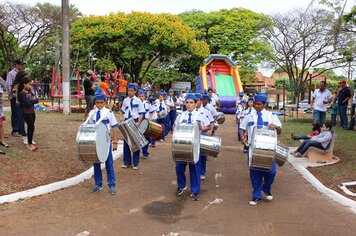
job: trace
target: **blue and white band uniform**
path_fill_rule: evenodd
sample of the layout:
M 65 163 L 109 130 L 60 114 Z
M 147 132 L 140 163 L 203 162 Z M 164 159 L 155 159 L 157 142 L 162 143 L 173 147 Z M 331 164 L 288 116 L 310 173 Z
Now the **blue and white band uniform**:
M 123 104 L 121 110 L 124 114 L 125 120 L 126 120 L 132 117 L 135 121 L 136 122 L 138 122 L 141 115 L 144 116 L 146 112 L 145 111 L 144 106 L 140 99 L 135 96 L 131 98 L 128 97 L 124 99 Z M 137 167 L 139 163 L 140 150 L 137 151 L 133 153 L 131 158 L 131 152 L 129 146 L 126 141 L 124 141 L 123 154 L 123 159 L 124 165 L 129 166 L 133 163 L 133 166 Z
M 204 127 L 206 127 L 210 125 L 210 123 L 204 115 L 200 115 L 198 111 L 195 108 L 190 114 L 189 110 L 184 112 L 178 116 L 175 122 L 175 126 L 181 123 L 191 123 L 193 124 L 198 122 L 199 123 Z M 189 163 L 190 180 L 190 184 L 191 192 L 195 194 L 199 194 L 200 192 L 200 160 L 196 163 Z M 186 180 L 185 171 L 187 164 L 186 162 L 180 162 L 176 161 L 176 166 L 175 166 L 177 178 L 178 188 L 182 189 L 186 187 Z
M 209 110 L 211 114 L 214 118 L 218 116 L 216 108 L 210 104 L 206 104 L 208 105 L 204 106 L 205 109 Z
M 145 114 L 144 118 L 148 120 L 151 120 L 152 113 L 154 112 L 152 105 L 147 101 L 143 101 L 144 108 L 145 110 Z M 150 139 L 146 137 L 147 142 L 148 141 L 147 145 L 142 148 L 142 153 L 145 158 L 149 156 L 148 147 L 149 147 Z
M 174 97 L 172 96 L 168 96 L 166 100 L 166 103 L 169 108 L 169 117 L 167 118 L 169 127 L 168 126 L 168 131 L 169 131 L 173 132 L 173 128 L 176 117 L 176 110 L 175 106 Z
M 254 127 L 263 128 L 267 128 L 271 123 L 278 127 L 283 127 L 277 116 L 272 114 L 272 113 L 264 109 L 259 113 L 252 113 L 244 117 L 244 119 L 240 125 L 240 129 L 247 131 L 248 135 L 248 143 L 251 143 L 252 136 L 252 132 Z M 252 195 L 253 199 L 262 200 L 262 191 L 267 193 L 271 193 L 271 187 L 275 177 L 276 173 L 276 162 L 274 161 L 272 169 L 269 172 L 261 170 L 250 169 L 250 179 L 253 189 Z
M 102 123 L 106 125 L 109 131 L 110 132 L 112 128 L 114 128 L 118 127 L 118 123 L 114 114 L 111 110 L 106 108 L 107 107 L 103 107 L 100 111 L 98 108 L 91 110 L 89 114 L 86 122 L 89 124 L 95 124 L 98 120 L 102 119 Z M 116 183 L 114 171 L 113 162 L 112 146 L 110 143 L 110 150 L 108 156 L 108 157 L 105 163 L 107 175 L 107 179 L 109 187 L 115 187 Z M 95 163 L 93 164 L 94 168 L 94 175 L 95 185 L 100 186 L 102 186 L 102 177 L 101 164 L 99 163 Z

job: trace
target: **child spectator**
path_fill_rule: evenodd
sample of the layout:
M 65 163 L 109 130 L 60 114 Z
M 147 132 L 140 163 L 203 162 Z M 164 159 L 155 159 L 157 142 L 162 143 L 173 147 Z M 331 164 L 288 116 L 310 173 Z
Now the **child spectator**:
M 292 132 L 291 136 L 293 140 L 308 140 L 312 138 L 314 136 L 316 136 L 320 134 L 321 130 L 320 124 L 318 123 L 313 123 L 312 125 L 312 129 L 309 134 L 310 135 L 307 135 L 295 136 Z
M 337 101 L 337 97 L 334 97 L 332 100 L 332 104 L 330 108 L 331 120 L 332 126 L 336 126 L 336 120 L 339 107 Z
M 38 149 L 33 143 L 33 136 L 35 128 L 35 115 L 34 104 L 38 103 L 38 99 L 36 97 L 32 92 L 31 85 L 31 81 L 26 74 L 21 80 L 19 83 L 18 88 L 18 98 L 21 108 L 23 112 L 23 117 L 27 125 L 27 142 L 28 140 L 27 148 L 32 151 L 37 151 Z

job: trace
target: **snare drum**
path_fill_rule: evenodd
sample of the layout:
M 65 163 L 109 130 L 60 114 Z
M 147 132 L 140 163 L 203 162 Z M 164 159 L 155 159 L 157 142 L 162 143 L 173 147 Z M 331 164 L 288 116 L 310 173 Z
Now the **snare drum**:
M 100 122 L 96 124 L 82 124 L 79 128 L 76 139 L 77 149 L 77 153 L 78 157 L 81 161 L 99 163 L 104 162 L 107 160 L 110 149 L 110 134 L 107 128 L 103 123 Z
M 221 138 L 217 136 L 213 136 L 201 135 L 200 138 L 201 151 L 201 155 L 217 157 L 220 151 L 221 147 Z
M 252 169 L 262 170 L 265 171 L 269 171 L 272 169 L 274 160 L 275 153 L 277 142 L 277 134 L 275 130 L 267 129 L 257 129 L 255 126 L 252 133 L 252 139 L 249 150 L 249 167 Z
M 218 123 L 219 124 L 223 124 L 225 121 L 225 116 L 223 112 L 217 112 L 217 116 L 218 114 L 216 122 L 217 120 Z
M 198 124 L 187 124 L 183 123 L 177 125 L 173 133 L 172 140 L 172 155 L 174 160 L 176 161 L 192 163 L 196 163 L 199 161 L 200 149 L 200 132 Z
M 164 130 L 163 125 L 155 122 L 144 119 L 141 123 L 139 127 L 139 131 L 147 137 L 151 138 L 160 139 L 163 134 Z
M 276 162 L 280 167 L 284 165 L 288 158 L 290 150 L 289 147 L 286 147 L 279 143 L 277 143 L 276 148 L 276 152 L 275 156 Z
M 134 152 L 138 151 L 149 143 L 148 142 L 147 140 L 141 133 L 135 125 L 134 118 L 130 118 L 119 124 L 118 128 L 121 133 L 122 133 L 123 137 L 128 144 L 129 146 L 131 151 Z

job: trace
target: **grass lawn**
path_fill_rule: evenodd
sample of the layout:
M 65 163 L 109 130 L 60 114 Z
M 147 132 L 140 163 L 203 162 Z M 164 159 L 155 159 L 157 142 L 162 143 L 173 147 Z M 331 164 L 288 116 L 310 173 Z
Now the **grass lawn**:
M 343 182 L 354 181 L 356 180 L 356 131 L 343 130 L 339 127 L 334 127 L 333 129 L 336 135 L 336 142 L 334 148 L 334 155 L 340 158 L 340 161 L 336 164 L 328 166 L 315 168 L 309 168 L 310 172 L 316 176 L 323 184 L 336 191 L 343 193 L 337 186 Z M 290 146 L 299 146 L 299 141 L 291 140 L 291 133 L 298 135 L 309 134 L 313 120 L 311 114 L 300 114 L 298 120 L 294 114 L 294 117 L 285 117 L 285 122 L 283 116 L 279 117 L 283 125 L 282 132 L 282 138 L 284 142 Z M 330 120 L 330 114 L 327 114 L 327 120 Z M 353 200 L 356 200 L 354 196 Z

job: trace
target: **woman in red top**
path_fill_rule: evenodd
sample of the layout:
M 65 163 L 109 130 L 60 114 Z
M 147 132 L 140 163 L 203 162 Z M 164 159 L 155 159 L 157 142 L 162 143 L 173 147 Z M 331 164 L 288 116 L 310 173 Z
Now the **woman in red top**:
M 311 139 L 311 137 L 319 135 L 321 131 L 321 128 L 319 123 L 313 123 L 312 125 L 312 129 L 309 134 L 310 135 L 307 135 L 295 136 L 292 132 L 291 136 L 293 140 L 307 140 Z

